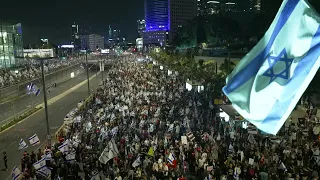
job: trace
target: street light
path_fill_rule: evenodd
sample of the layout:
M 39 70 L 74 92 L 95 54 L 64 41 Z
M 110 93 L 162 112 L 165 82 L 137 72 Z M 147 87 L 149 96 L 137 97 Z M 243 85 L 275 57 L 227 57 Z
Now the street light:
M 41 67 L 42 82 L 43 90 L 44 101 L 45 109 L 46 124 L 47 128 L 47 134 L 46 138 L 48 141 L 49 146 L 51 142 L 50 141 L 51 138 L 49 124 L 48 112 L 47 101 L 47 97 L 45 83 L 44 65 L 44 60 L 48 60 L 54 58 L 53 57 L 49 58 L 44 58 L 36 59 L 40 61 Z
M 85 60 L 86 58 L 86 66 L 87 80 L 88 92 L 88 96 L 90 96 L 90 88 L 89 75 L 88 60 L 87 55 L 87 51 L 88 51 L 86 48 Z

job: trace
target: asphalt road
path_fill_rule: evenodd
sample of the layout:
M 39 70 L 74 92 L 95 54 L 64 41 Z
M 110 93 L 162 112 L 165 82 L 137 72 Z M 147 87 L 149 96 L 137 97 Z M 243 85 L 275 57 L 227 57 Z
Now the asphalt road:
M 39 104 L 43 103 L 43 95 L 41 92 L 40 95 L 36 96 L 32 94 L 24 96 L 18 99 L 0 105 L 0 125 L 2 125 L 20 114 L 22 114 L 23 111 L 27 111 Z M 58 86 L 54 88 L 50 88 L 50 93 L 47 93 L 47 99 L 49 99 L 73 87 L 83 81 L 87 78 L 85 71 L 84 70 L 81 72 L 76 76 L 72 79 L 66 81 L 56 85 Z M 89 77 L 90 77 L 96 73 L 97 72 L 89 72 Z
M 11 178 L 11 171 L 14 166 L 20 166 L 20 161 L 22 156 L 22 152 L 18 151 L 18 143 L 22 137 L 29 146 L 26 150 L 30 153 L 32 150 L 37 151 L 42 145 L 46 143 L 46 125 L 45 114 L 44 110 L 42 110 L 31 116 L 7 131 L 3 132 L 0 136 L 0 169 L 4 168 L 2 152 L 6 150 L 8 157 L 8 171 L 0 171 L 0 180 L 6 180 Z M 78 102 L 85 99 L 88 95 L 87 88 L 87 84 L 85 84 L 80 87 L 64 97 L 50 105 L 48 107 L 49 122 L 50 132 L 53 135 L 60 127 L 63 123 L 63 120 L 66 114 L 72 109 L 77 106 Z M 35 134 L 37 134 L 40 140 L 40 144 L 33 147 L 29 145 L 28 138 Z M 92 90 L 97 88 L 101 81 L 101 76 L 98 75 L 90 81 L 90 87 Z

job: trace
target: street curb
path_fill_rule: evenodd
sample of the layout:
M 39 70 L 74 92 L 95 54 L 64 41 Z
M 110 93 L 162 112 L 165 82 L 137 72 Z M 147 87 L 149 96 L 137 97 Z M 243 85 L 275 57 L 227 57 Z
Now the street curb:
M 44 109 L 44 103 L 38 104 L 35 108 L 24 113 L 20 116 L 17 118 L 21 117 L 21 119 L 17 121 L 16 119 L 12 120 L 0 127 L 0 135 L 5 132 L 7 131 L 16 125 L 24 121 L 30 117 Z M 80 83 L 64 92 L 63 92 L 52 98 L 48 100 L 48 106 L 52 104 L 58 100 L 64 97 L 69 94 L 75 90 L 79 88 L 87 82 L 87 80 L 85 80 Z M 95 75 L 94 75 L 89 78 L 89 81 L 96 77 L 100 74 L 100 72 Z M 2 130 L 2 126 L 3 127 L 7 125 L 11 123 L 13 123 L 13 124 Z M 25 114 L 25 118 L 24 116 Z

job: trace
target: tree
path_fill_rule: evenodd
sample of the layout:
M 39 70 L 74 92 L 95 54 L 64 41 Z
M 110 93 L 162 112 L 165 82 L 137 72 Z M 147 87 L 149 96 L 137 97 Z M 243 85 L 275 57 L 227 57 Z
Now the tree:
M 227 75 L 227 74 L 231 73 L 236 65 L 236 63 L 230 60 L 230 64 L 228 68 L 228 60 L 226 57 L 224 61 L 221 65 L 220 63 L 219 69 L 222 73 Z

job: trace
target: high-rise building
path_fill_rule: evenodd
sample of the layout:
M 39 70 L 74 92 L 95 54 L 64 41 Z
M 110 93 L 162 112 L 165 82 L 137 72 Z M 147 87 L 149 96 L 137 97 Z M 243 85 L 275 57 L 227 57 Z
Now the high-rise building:
M 138 36 L 140 38 L 142 38 L 143 34 L 144 30 L 145 32 L 146 26 L 145 20 L 138 20 L 137 22 Z
M 186 21 L 190 20 L 196 16 L 196 1 L 192 0 L 145 0 L 145 23 L 146 29 L 143 34 L 143 40 L 146 45 L 150 44 L 154 44 L 163 46 L 172 41 L 176 34 L 178 30 L 178 28 L 183 26 Z
M 13 24 L 5 22 L 0 21 L 0 68 L 7 68 L 15 65 L 19 65 L 21 59 L 22 61 L 23 59 L 23 49 L 22 32 L 22 28 L 20 23 L 18 24 Z
M 88 35 L 88 44 L 89 50 L 94 51 L 98 48 L 103 49 L 104 49 L 104 37 L 97 34 L 92 34 Z
M 241 12 L 256 11 L 260 11 L 261 9 L 261 1 L 265 1 L 263 0 L 197 0 L 197 15 L 200 15 L 205 16 L 210 15 L 227 12 Z
M 75 22 L 73 25 L 72 23 L 71 30 L 71 44 L 75 46 L 75 50 L 76 49 L 80 48 L 81 40 L 80 42 L 79 31 L 79 27 Z

